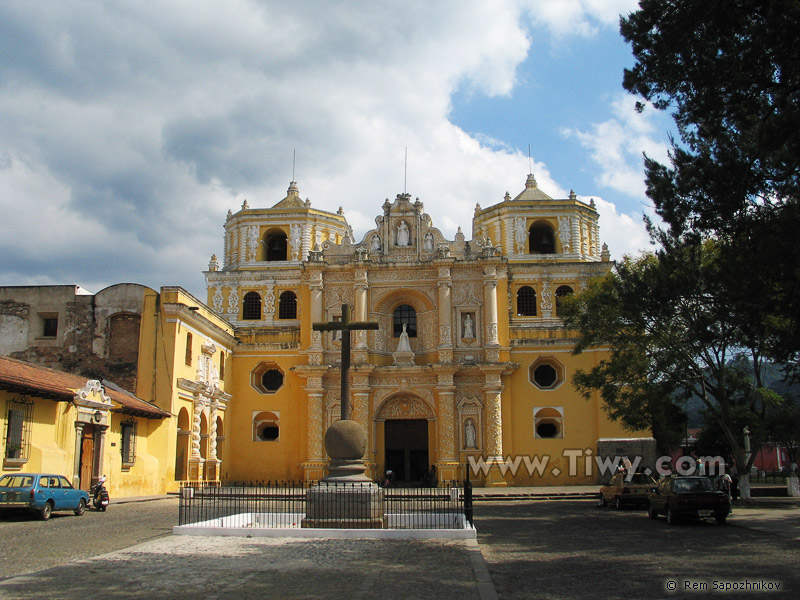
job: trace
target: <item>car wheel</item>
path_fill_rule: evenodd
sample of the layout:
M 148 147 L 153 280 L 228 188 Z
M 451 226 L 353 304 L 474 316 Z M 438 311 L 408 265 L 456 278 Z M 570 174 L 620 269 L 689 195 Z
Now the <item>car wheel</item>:
M 76 516 L 81 516 L 85 513 L 86 507 L 86 503 L 85 501 L 82 497 L 79 501 L 79 503 L 74 512 Z
M 39 510 L 39 518 L 44 521 L 46 521 L 50 519 L 52 512 L 53 504 L 49 501 Z
M 654 520 L 658 518 L 658 511 L 656 511 L 652 505 L 648 505 L 648 514 L 649 518 Z
M 622 504 L 620 499 L 617 495 L 617 497 L 615 497 L 615 507 L 618 511 L 619 510 L 622 508 Z
M 721 512 L 717 512 L 714 517 L 718 524 L 723 525 L 726 523 L 727 518 L 727 514 Z
M 666 512 L 667 523 L 670 525 L 675 525 L 677 521 L 677 517 L 673 512 L 671 508 L 667 507 Z

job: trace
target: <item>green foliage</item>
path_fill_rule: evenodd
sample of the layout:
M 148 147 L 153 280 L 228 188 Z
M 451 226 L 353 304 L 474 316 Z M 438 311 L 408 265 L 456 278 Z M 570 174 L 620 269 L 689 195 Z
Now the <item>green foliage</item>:
M 623 87 L 644 100 L 638 104 L 672 112 L 681 139 L 673 141 L 669 167 L 645 158 L 647 193 L 674 238 L 691 239 L 715 238 L 720 244 L 719 259 L 729 306 L 747 326 L 740 329 L 749 347 L 759 345 L 761 354 L 796 366 L 800 343 L 800 246 L 793 241 L 800 227 L 800 76 L 800 46 L 796 41 L 800 22 L 800 2 L 792 0 L 641 0 L 640 9 L 621 21 L 621 34 L 631 45 L 636 63 L 624 73 Z
M 657 253 L 625 258 L 605 277 L 592 281 L 585 291 L 564 303 L 561 312 L 567 326 L 579 332 L 575 353 L 594 347 L 608 348 L 608 356 L 589 370 L 576 372 L 572 377 L 573 385 L 587 398 L 599 390 L 609 417 L 632 429 L 652 428 L 662 448 L 674 444 L 685 415 L 679 406 L 689 397 L 699 397 L 702 401 L 709 421 L 714 424 L 724 446 L 739 456 L 739 465 L 744 462 L 739 430 L 746 422 L 754 432 L 762 431 L 769 407 L 781 404 L 780 396 L 756 383 L 760 378 L 759 346 L 748 348 L 739 342 L 747 337 L 737 313 L 731 308 L 724 283 L 725 275 L 720 269 L 719 244 L 711 241 L 700 243 L 680 241 L 664 236 L 661 250 Z
M 767 424 L 770 440 L 786 448 L 790 462 L 797 464 L 800 453 L 800 405 L 793 401 L 789 401 L 780 406 L 769 418 Z

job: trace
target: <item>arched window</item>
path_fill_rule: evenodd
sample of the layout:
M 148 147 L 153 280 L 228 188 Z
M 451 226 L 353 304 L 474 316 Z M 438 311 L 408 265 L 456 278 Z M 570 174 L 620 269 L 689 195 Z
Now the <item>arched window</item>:
M 540 223 L 536 223 L 530 228 L 529 235 L 529 248 L 531 254 L 551 254 L 555 253 L 555 238 L 553 230 L 548 224 Z
M 268 235 L 265 242 L 266 246 L 266 261 L 287 261 L 287 237 L 285 233 L 281 232 L 277 232 Z
M 247 292 L 243 299 L 243 305 L 242 320 L 259 320 L 261 317 L 261 296 L 256 292 Z
M 517 316 L 537 316 L 537 300 L 535 290 L 529 286 L 521 286 L 517 292 Z
M 557 313 L 560 308 L 561 303 L 561 299 L 574 294 L 573 288 L 567 285 L 562 285 L 557 288 L 555 293 L 556 299 L 556 307 Z
M 394 312 L 393 321 L 393 337 L 400 337 L 403 329 L 402 326 L 404 322 L 406 325 L 406 331 L 409 337 L 417 337 L 417 332 L 416 311 L 411 305 L 404 304 L 397 307 Z
M 284 291 L 279 298 L 279 319 L 297 319 L 297 298 L 295 293 L 291 291 Z
M 280 419 L 278 411 L 262 411 L 253 415 L 253 441 L 259 442 L 262 441 L 278 441 L 280 430 Z
M 563 439 L 563 430 L 564 420 L 562 407 L 534 407 L 534 437 L 538 439 Z

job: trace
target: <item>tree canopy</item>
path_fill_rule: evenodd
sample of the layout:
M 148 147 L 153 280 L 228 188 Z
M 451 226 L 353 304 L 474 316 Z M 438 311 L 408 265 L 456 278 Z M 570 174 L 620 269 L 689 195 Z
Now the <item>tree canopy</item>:
M 679 140 L 673 139 L 669 166 L 645 157 L 647 193 L 672 236 L 687 243 L 711 236 L 720 243 L 718 259 L 722 264 L 731 308 L 750 324 L 747 336 L 768 341 L 762 348 L 775 361 L 796 362 L 800 344 L 800 246 L 794 240 L 800 228 L 800 94 L 800 47 L 796 40 L 800 22 L 800 1 L 784 0 L 641 0 L 639 10 L 621 20 L 620 32 L 632 49 L 636 64 L 624 72 L 623 87 L 641 98 L 638 106 L 670 111 L 677 125 Z
M 681 421 L 680 403 L 692 396 L 700 398 L 713 428 L 723 436 L 724 457 L 734 457 L 741 470 L 749 467 L 743 443 L 742 424 L 748 424 L 754 433 L 763 431 L 772 407 L 780 405 L 781 398 L 757 383 L 763 370 L 760 345 L 743 345 L 746 327 L 730 307 L 725 284 L 727 277 L 721 269 L 719 244 L 710 239 L 698 245 L 674 242 L 665 237 L 660 251 L 636 257 L 625 257 L 604 277 L 593 280 L 581 294 L 563 301 L 560 312 L 567 326 L 579 333 L 575 354 L 592 347 L 608 347 L 608 355 L 590 369 L 576 372 L 571 381 L 588 400 L 594 391 L 599 391 L 609 416 L 631 429 L 654 428 L 664 424 L 665 415 L 674 422 Z M 756 444 L 764 436 L 750 438 Z

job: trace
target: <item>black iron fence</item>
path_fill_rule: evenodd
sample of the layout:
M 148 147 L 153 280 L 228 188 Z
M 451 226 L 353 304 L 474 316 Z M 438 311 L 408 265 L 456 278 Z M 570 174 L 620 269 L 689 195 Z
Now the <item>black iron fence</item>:
M 198 527 L 249 528 L 370 528 L 397 529 L 461 529 L 473 526 L 472 485 L 467 482 L 443 482 L 431 487 L 379 487 L 371 483 L 326 483 L 312 484 L 300 482 L 201 483 L 184 485 L 181 489 L 179 504 L 179 525 Z

